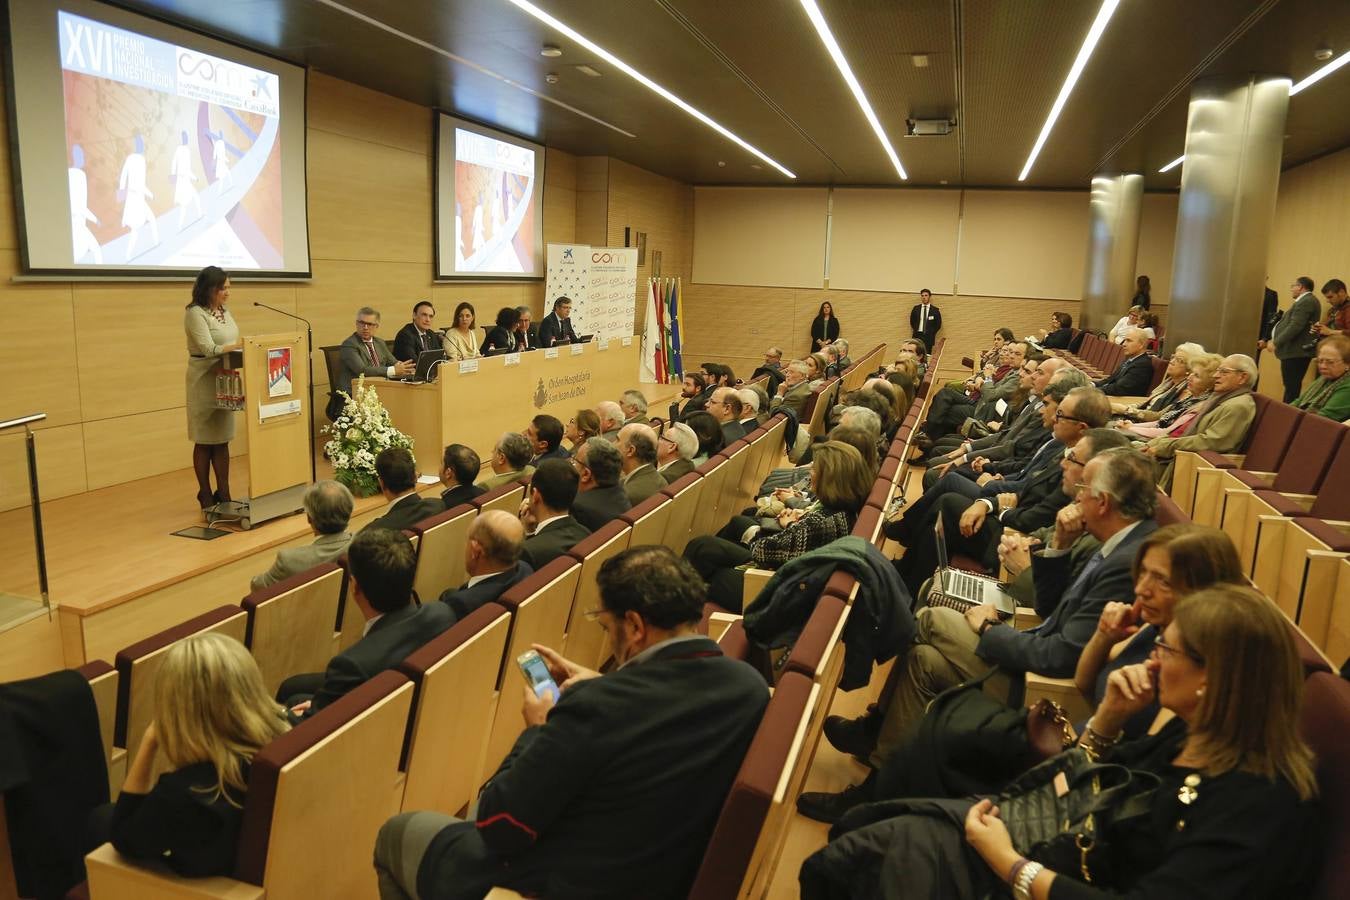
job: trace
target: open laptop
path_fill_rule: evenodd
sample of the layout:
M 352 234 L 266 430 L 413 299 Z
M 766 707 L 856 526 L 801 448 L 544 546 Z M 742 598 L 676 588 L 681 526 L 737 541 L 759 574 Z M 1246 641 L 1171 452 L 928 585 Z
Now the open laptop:
M 413 383 L 435 381 L 435 366 L 448 358 L 446 352 L 442 349 L 432 350 L 420 351 L 416 360 L 413 374 L 397 380 Z
M 941 594 L 941 598 L 930 597 L 930 605 L 950 606 L 964 611 L 970 607 L 985 604 L 993 604 L 1002 619 L 1010 619 L 1016 614 L 1017 601 L 997 580 L 951 568 L 942 517 L 938 516 L 935 529 L 938 570 L 934 577 L 934 590 Z

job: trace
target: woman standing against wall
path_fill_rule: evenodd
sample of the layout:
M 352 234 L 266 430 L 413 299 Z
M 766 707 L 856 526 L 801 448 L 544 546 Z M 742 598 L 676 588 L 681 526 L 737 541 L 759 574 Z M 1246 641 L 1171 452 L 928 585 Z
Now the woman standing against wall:
M 231 499 L 229 484 L 229 441 L 234 437 L 235 423 L 233 410 L 218 407 L 216 378 L 223 369 L 223 357 L 228 352 L 241 349 L 239 330 L 226 305 L 229 298 L 230 282 L 228 274 L 217 266 L 208 266 L 199 272 L 192 291 L 192 298 L 186 309 L 184 325 L 189 357 L 185 380 L 188 435 L 193 444 L 193 466 L 199 487 L 196 499 L 202 509 Z M 210 478 L 213 468 L 216 476 L 216 489 L 212 491 Z
M 834 316 L 831 302 L 826 301 L 821 304 L 818 313 L 811 324 L 811 344 L 807 354 L 818 352 L 840 336 L 840 327 L 839 320 Z

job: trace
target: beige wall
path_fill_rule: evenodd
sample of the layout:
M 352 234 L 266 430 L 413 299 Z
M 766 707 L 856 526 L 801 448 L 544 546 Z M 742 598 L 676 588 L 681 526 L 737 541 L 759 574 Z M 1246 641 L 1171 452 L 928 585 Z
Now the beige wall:
M 1335 276 L 1350 283 L 1350 240 L 1347 236 L 1346 220 L 1350 212 L 1350 148 L 1284 172 L 1281 177 L 1268 257 L 1269 285 L 1280 294 L 1281 308 L 1287 308 L 1290 303 L 1288 285 L 1301 275 L 1311 276 L 1318 292 L 1325 281 Z

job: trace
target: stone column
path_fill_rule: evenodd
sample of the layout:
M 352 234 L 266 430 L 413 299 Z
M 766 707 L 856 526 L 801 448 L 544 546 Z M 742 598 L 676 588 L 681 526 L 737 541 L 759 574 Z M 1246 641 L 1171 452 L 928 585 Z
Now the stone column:
M 1254 74 L 1243 77 L 1218 77 L 1195 82 L 1191 94 L 1174 251 L 1170 304 L 1166 321 L 1167 346 L 1173 347 L 1184 341 L 1197 341 L 1209 350 L 1226 354 L 1255 352 L 1265 283 L 1268 243 L 1278 188 L 1290 83 L 1288 76 Z
M 1090 229 L 1084 291 L 1079 317 L 1078 327 L 1107 330 L 1123 315 L 1134 292 L 1144 179 L 1140 174 L 1127 173 L 1115 175 L 1100 175 L 1093 178 L 1090 196 Z

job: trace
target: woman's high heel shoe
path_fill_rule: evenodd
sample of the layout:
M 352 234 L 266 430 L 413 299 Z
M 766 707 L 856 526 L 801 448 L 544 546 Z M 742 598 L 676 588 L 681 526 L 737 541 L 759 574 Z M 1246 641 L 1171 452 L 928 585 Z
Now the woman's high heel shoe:
M 204 510 L 213 505 L 217 502 L 216 497 L 210 492 L 202 490 L 197 493 L 197 499 L 199 503 L 199 507 Z

